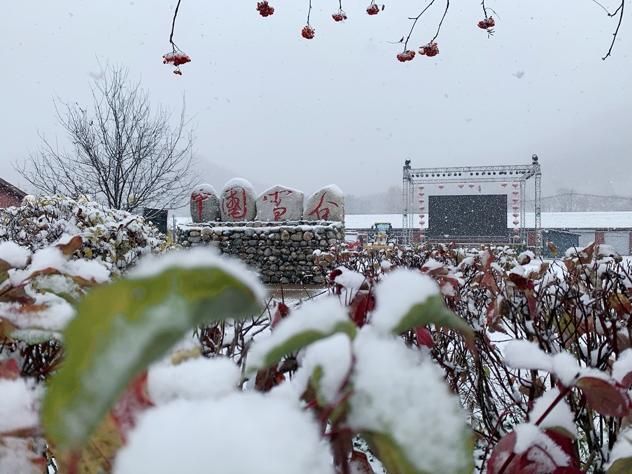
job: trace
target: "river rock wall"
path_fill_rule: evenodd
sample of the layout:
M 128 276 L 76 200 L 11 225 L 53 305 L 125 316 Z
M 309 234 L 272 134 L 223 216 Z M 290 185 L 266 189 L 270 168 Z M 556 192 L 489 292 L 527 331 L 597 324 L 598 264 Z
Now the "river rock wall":
M 331 269 L 324 259 L 315 257 L 324 252 L 328 251 L 344 242 L 344 227 L 341 222 L 321 221 L 287 221 L 282 224 L 274 222 L 215 222 L 187 224 L 179 226 L 177 232 L 178 242 L 185 247 L 200 246 L 215 246 L 222 253 L 235 256 L 258 271 L 264 283 L 281 284 L 322 284 L 325 280 L 324 276 Z

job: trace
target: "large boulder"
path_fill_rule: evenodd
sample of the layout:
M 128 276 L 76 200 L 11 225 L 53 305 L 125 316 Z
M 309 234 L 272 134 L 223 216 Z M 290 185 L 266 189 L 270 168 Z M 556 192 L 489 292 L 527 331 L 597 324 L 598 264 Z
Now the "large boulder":
M 256 213 L 256 197 L 255 192 L 252 186 L 247 180 L 240 178 L 235 178 L 228 181 L 223 188 L 220 199 L 220 206 L 221 220 L 227 222 L 250 221 L 254 220 Z
M 201 184 L 192 191 L 190 199 L 190 210 L 193 223 L 215 221 L 220 217 L 219 199 L 215 190 L 210 184 Z
M 277 185 L 268 189 L 260 194 L 256 202 L 257 214 L 257 220 L 264 221 L 285 221 L 300 220 L 303 213 L 303 204 L 304 196 L 302 192 L 291 188 Z
M 304 220 L 344 221 L 344 196 L 342 191 L 337 185 L 329 185 L 320 189 L 314 193 L 305 201 L 304 216 Z

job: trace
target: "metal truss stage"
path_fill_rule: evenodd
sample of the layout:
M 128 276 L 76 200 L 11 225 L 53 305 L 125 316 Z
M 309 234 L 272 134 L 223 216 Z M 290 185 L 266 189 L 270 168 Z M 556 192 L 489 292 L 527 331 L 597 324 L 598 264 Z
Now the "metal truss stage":
M 512 235 L 507 234 L 506 243 L 527 244 L 527 228 L 525 220 L 526 209 L 526 187 L 529 180 L 534 182 L 534 207 L 535 221 L 533 229 L 535 233 L 535 249 L 538 254 L 542 247 L 541 224 L 541 169 L 537 155 L 533 155 L 531 164 L 525 165 L 509 165 L 419 168 L 412 168 L 410 160 L 406 160 L 403 167 L 403 197 L 402 220 L 403 238 L 405 243 L 413 243 L 413 231 L 417 228 L 421 241 L 426 240 L 424 234 L 425 214 L 431 210 L 427 206 L 431 196 L 450 193 L 462 196 L 488 194 L 507 195 L 507 212 L 513 225 Z M 470 236 L 465 236 L 465 241 L 475 241 L 475 232 Z M 414 219 L 418 212 L 420 221 L 415 224 Z M 485 186 L 487 189 L 484 193 L 481 186 Z M 490 238 L 490 243 L 497 239 Z

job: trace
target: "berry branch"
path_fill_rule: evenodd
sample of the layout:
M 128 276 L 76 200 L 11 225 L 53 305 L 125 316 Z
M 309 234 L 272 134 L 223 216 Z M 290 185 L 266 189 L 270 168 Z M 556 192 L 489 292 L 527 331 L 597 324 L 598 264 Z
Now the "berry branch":
M 301 32 L 302 37 L 306 39 L 313 39 L 315 35 L 315 30 L 310 24 L 310 19 L 312 8 L 312 0 L 308 0 L 308 10 L 306 24 L 303 28 Z
M 605 60 L 610 57 L 616 41 L 622 22 L 624 11 L 625 0 L 621 0 L 619 7 L 612 13 L 608 13 L 608 17 L 613 17 L 618 14 L 619 16 L 617 26 L 615 32 L 613 33 L 613 37 L 609 48 L 606 54 L 601 60 Z M 607 8 L 606 11 L 607 13 Z
M 175 26 L 181 2 L 181 0 L 178 0 L 173 16 L 171 30 L 169 38 L 169 42 L 172 48 L 172 51 L 163 55 L 163 64 L 172 64 L 175 68 L 173 72 L 177 75 L 182 75 L 179 65 L 185 64 L 191 61 L 190 57 L 186 54 L 177 46 L 173 40 L 175 30 Z
M 173 39 L 175 28 L 177 17 L 179 12 L 179 8 L 182 0 L 178 0 L 173 16 L 171 30 L 169 38 L 169 42 L 172 46 L 173 50 L 173 52 L 180 51 L 180 50 L 174 42 Z
M 409 17 L 409 20 L 413 20 L 410 30 L 408 34 L 405 39 L 403 48 L 405 53 L 406 49 L 407 51 L 407 46 L 410 39 L 413 33 L 417 23 L 419 20 L 428 9 L 433 5 L 436 0 L 431 0 L 425 8 L 415 17 Z
M 430 42 L 430 44 L 434 43 L 437 38 L 438 37 L 443 23 L 445 19 L 450 6 L 450 0 L 446 0 L 446 6 L 443 14 L 438 26 L 436 33 Z

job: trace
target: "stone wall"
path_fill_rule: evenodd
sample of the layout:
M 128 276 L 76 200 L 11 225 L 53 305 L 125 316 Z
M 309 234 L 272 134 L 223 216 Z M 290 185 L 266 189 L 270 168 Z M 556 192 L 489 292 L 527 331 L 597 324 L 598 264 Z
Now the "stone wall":
M 315 251 L 328 252 L 332 247 L 344 242 L 344 226 L 341 222 L 321 221 L 289 221 L 282 224 L 274 222 L 214 222 L 179 225 L 177 233 L 179 243 L 185 247 L 192 246 L 211 245 L 217 247 L 222 253 L 235 256 L 258 270 L 264 283 L 299 284 L 324 284 L 323 274 L 330 270 L 321 260 L 320 265 L 315 265 Z

